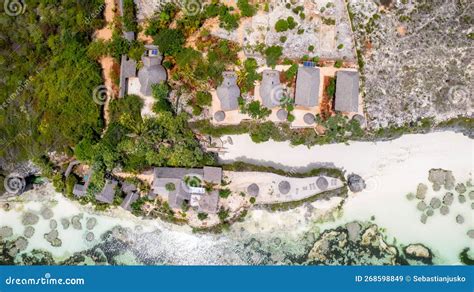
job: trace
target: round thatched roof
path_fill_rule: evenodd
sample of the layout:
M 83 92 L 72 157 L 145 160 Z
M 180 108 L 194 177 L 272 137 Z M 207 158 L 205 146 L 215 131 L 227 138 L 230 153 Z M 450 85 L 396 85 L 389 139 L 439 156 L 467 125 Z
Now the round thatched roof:
M 288 194 L 291 188 L 291 186 L 289 182 L 287 181 L 282 181 L 278 184 L 278 188 L 281 194 Z
M 220 122 L 224 120 L 226 116 L 224 111 L 217 111 L 216 113 L 215 111 L 214 118 L 217 122 Z
M 310 125 L 314 124 L 315 120 L 315 119 L 314 115 L 310 113 L 306 113 L 303 117 L 304 122 L 309 125 Z
M 317 187 L 321 190 L 326 190 L 329 184 L 326 178 L 324 177 L 319 177 L 316 182 Z
M 362 115 L 358 114 L 357 114 L 353 116 L 352 119 L 358 121 L 362 128 L 365 124 L 365 119 Z
M 276 114 L 278 119 L 281 121 L 282 121 L 286 120 L 288 116 L 288 112 L 287 111 L 283 109 L 279 109 Z
M 254 197 L 258 195 L 259 193 L 259 186 L 257 184 L 253 183 L 248 186 L 247 191 L 250 196 L 254 196 Z

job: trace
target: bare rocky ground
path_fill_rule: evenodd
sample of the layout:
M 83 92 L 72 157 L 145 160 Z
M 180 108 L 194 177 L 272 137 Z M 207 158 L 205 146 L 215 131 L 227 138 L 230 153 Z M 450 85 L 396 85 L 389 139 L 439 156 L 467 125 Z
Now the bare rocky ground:
M 429 117 L 434 117 L 436 121 L 442 121 L 458 116 L 473 116 L 474 85 L 472 81 L 473 69 L 473 40 L 467 36 L 473 32 L 474 10 L 474 2 L 467 0 L 349 0 L 349 7 L 353 17 L 353 22 L 357 44 L 365 62 L 363 73 L 365 77 L 365 106 L 370 126 L 374 128 L 386 127 L 392 125 L 401 125 Z

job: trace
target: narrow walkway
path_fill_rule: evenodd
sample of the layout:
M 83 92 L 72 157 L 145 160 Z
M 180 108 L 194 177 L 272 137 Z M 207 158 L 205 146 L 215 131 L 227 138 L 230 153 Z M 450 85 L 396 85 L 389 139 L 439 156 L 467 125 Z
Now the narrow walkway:
M 99 59 L 102 69 L 102 73 L 104 81 L 104 85 L 106 89 L 106 99 L 104 105 L 104 120 L 105 124 L 104 131 L 105 132 L 108 126 L 110 118 L 109 115 L 109 107 L 110 101 L 115 95 L 114 84 L 112 80 L 111 75 L 114 65 L 114 59 L 110 56 L 104 56 Z M 106 24 L 104 28 L 97 30 L 94 34 L 96 40 L 102 40 L 107 41 L 112 38 L 113 28 L 112 30 L 116 6 L 115 0 L 105 0 L 105 16 Z

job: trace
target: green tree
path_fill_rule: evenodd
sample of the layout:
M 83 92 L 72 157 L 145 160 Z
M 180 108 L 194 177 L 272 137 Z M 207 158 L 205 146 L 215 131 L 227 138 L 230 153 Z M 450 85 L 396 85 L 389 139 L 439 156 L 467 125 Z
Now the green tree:
M 279 46 L 273 46 L 269 47 L 265 50 L 266 62 L 268 66 L 272 67 L 276 66 L 277 63 L 282 54 L 283 50 L 283 48 Z
M 242 16 L 247 17 L 252 17 L 254 14 L 255 16 L 256 11 L 255 7 L 253 5 L 249 4 L 248 0 L 238 0 L 237 3 L 237 5 L 240 11 Z
M 181 30 L 168 28 L 160 29 L 154 38 L 154 43 L 159 46 L 161 52 L 168 55 L 176 55 L 182 48 L 185 42 L 185 37 Z
M 283 32 L 289 29 L 289 25 L 287 21 L 288 20 L 283 19 L 279 19 L 275 24 L 275 30 L 278 32 Z

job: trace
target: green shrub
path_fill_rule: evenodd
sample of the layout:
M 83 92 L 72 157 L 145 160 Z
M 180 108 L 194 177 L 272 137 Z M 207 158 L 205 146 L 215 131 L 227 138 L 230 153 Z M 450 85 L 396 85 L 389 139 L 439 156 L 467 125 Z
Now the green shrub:
M 247 0 L 238 0 L 237 3 L 237 5 L 240 10 L 242 16 L 246 17 L 250 17 L 254 15 L 255 15 L 256 11 L 255 7 L 247 2 L 249 1 Z
M 207 219 L 208 218 L 208 214 L 207 213 L 199 212 L 197 216 L 199 220 L 200 220 L 202 221 Z
M 255 197 L 251 197 L 249 200 L 251 204 L 254 204 L 256 202 L 256 198 Z
M 275 30 L 278 32 L 283 32 L 287 30 L 288 30 L 289 26 L 288 22 L 284 19 L 279 19 L 275 24 Z
M 341 49 L 345 46 L 343 44 L 339 44 L 337 47 L 339 49 Z
M 223 209 L 225 208 L 221 207 L 218 213 L 218 216 L 221 222 L 224 222 L 229 216 L 230 211 L 227 209 Z
M 314 50 L 314 45 L 310 45 L 308 48 L 308 51 L 313 52 Z
M 267 117 L 271 114 L 271 110 L 264 107 L 258 100 L 255 100 L 251 102 L 245 107 L 245 112 L 248 113 L 251 118 L 256 119 L 263 119 Z
M 209 92 L 203 91 L 198 91 L 196 94 L 196 99 L 197 105 L 202 106 L 210 106 L 212 102 L 212 96 Z
M 286 42 L 287 38 L 286 36 L 281 36 L 279 40 L 280 40 L 281 44 L 282 43 Z
M 222 198 L 228 198 L 232 192 L 231 191 L 230 189 L 226 188 L 222 189 L 220 189 L 219 192 L 219 196 Z
M 276 66 L 277 63 L 282 54 L 283 50 L 283 48 L 279 46 L 273 46 L 269 47 L 265 50 L 266 62 L 268 66 L 272 67 Z
M 295 22 L 293 17 L 289 16 L 287 19 L 288 29 L 290 29 L 290 30 L 296 27 L 298 23 Z
M 170 182 L 171 183 L 166 183 L 165 188 L 167 191 L 171 192 L 176 190 L 176 188 L 175 184 Z
M 334 65 L 335 68 L 341 68 L 343 64 L 342 60 L 337 60 Z

